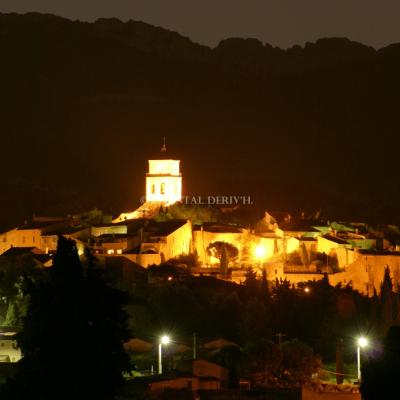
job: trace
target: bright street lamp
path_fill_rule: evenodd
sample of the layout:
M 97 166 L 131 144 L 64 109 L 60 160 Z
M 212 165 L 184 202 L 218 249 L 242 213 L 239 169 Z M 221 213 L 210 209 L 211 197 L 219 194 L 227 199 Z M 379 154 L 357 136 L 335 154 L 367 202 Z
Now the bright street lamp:
M 162 373 L 162 345 L 167 345 L 170 343 L 170 339 L 169 336 L 164 335 L 160 338 L 160 342 L 158 348 L 158 371 L 161 376 Z
M 162 344 L 166 345 L 170 343 L 170 338 L 167 336 L 165 335 L 161 337 L 161 342 L 160 340 L 161 344 Z
M 266 250 L 265 246 L 261 245 L 257 245 L 255 249 L 255 257 L 260 260 L 265 258 L 266 254 Z
M 363 337 L 359 337 L 357 340 L 357 374 L 359 384 L 361 381 L 361 348 L 363 348 L 367 347 L 369 343 L 367 338 Z

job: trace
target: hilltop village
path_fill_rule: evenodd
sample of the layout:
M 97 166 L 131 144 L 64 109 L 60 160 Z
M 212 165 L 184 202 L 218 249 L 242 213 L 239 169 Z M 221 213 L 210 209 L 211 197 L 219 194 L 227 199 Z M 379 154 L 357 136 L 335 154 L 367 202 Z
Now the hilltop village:
M 191 273 L 195 275 L 208 275 L 240 284 L 244 282 L 247 271 L 251 268 L 260 275 L 264 270 L 268 280 L 287 280 L 294 284 L 321 279 L 327 274 L 332 285 L 350 285 L 359 292 L 371 296 L 379 292 L 386 267 L 390 268 L 391 276 L 395 286 L 400 282 L 400 229 L 396 226 L 386 226 L 378 230 L 363 223 L 321 221 L 318 215 L 308 218 L 303 215 L 297 218 L 288 213 L 267 211 L 253 224 L 238 223 L 235 218 L 229 218 L 241 205 L 224 202 L 220 207 L 215 204 L 189 205 L 182 196 L 182 177 L 179 160 L 170 159 L 164 144 L 159 159 L 149 160 L 149 169 L 146 175 L 146 199 L 139 208 L 131 212 L 123 213 L 114 219 L 98 210 L 65 217 L 33 217 L 31 221 L 0 234 L 0 258 L 17 256 L 27 253 L 31 254 L 40 266 L 47 267 L 52 265 L 52 255 L 56 252 L 58 236 L 74 239 L 81 256 L 88 247 L 104 267 L 119 264 L 126 275 L 136 270 L 171 262 L 188 266 L 189 259 Z

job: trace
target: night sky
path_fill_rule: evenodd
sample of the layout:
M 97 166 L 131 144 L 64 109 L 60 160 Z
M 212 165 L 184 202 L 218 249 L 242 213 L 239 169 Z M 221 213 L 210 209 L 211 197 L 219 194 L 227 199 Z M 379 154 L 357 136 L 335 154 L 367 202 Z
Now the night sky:
M 32 11 L 54 14 L 70 18 L 92 21 L 100 17 L 116 17 L 124 21 L 129 19 L 140 20 L 176 31 L 198 42 L 214 46 L 222 39 L 229 37 L 255 37 L 276 46 L 285 47 L 315 40 L 321 37 L 346 37 L 378 48 L 400 40 L 400 27 L 398 19 L 400 11 L 400 2 L 396 0 L 302 0 L 200 0 L 115 0 L 111 1 L 101 0 L 3 0 L 0 8 L 0 12 L 15 12 L 22 13 Z

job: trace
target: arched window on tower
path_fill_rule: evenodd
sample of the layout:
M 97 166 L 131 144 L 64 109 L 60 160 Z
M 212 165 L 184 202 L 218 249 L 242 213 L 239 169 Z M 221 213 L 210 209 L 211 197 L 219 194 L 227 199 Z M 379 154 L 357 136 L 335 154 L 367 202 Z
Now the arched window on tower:
M 163 196 L 165 193 L 165 183 L 163 183 L 165 182 L 161 183 L 160 192 Z

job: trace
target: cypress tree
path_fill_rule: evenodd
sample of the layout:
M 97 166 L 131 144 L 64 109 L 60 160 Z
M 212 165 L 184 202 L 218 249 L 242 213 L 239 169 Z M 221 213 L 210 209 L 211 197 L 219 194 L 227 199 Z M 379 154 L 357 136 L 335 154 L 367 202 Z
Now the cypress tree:
M 383 281 L 381 285 L 381 293 L 382 313 L 381 318 L 382 322 L 381 325 L 382 333 L 385 334 L 393 322 L 393 291 L 392 293 L 393 286 L 392 281 L 390 275 L 390 268 L 387 266 L 385 269 Z
M 122 372 L 129 368 L 129 360 L 123 349 L 123 342 L 129 339 L 129 332 L 127 326 L 127 315 L 122 308 L 128 299 L 125 294 L 108 286 L 99 270 L 95 268 L 93 260 L 89 260 L 87 267 L 83 268 L 79 258 L 75 242 L 60 236 L 53 266 L 49 269 L 46 279 L 42 282 L 28 285 L 26 294 L 30 296 L 30 301 L 22 329 L 17 338 L 23 357 L 17 366 L 17 374 L 5 384 L 1 399 L 36 400 L 47 400 L 54 399 L 63 400 L 79 398 L 102 400 L 114 399 L 117 389 L 123 383 Z

